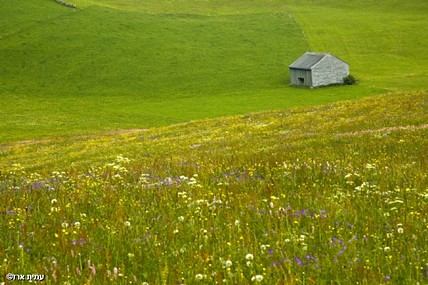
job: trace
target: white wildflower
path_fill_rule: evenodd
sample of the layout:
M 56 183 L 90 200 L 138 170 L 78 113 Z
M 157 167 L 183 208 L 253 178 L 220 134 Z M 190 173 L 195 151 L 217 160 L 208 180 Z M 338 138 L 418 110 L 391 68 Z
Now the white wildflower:
M 201 274 L 196 274 L 195 278 L 198 280 L 201 280 L 205 277 Z
M 245 258 L 247 259 L 245 260 L 253 260 L 254 258 L 254 256 L 253 255 L 249 253 L 250 254 L 247 254 Z
M 373 169 L 376 167 L 374 166 L 376 165 L 372 164 L 367 163 L 365 167 L 367 168 L 365 169 Z
M 268 244 L 264 244 L 262 245 L 261 246 L 261 250 L 264 251 L 271 246 Z
M 264 279 L 263 275 L 256 275 L 252 277 L 251 280 L 251 281 L 255 282 L 253 281 L 258 282 L 262 282 L 263 278 Z

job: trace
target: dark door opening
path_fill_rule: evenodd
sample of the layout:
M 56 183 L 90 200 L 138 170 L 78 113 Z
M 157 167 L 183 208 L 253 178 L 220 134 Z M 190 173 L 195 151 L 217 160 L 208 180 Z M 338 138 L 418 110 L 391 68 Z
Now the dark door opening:
M 304 78 L 300 77 L 298 78 L 299 84 L 304 85 Z

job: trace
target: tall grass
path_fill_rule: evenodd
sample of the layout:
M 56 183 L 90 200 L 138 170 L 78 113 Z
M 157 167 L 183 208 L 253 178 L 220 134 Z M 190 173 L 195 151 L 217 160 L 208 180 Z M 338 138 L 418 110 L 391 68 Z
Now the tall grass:
M 200 121 L 125 134 L 109 134 L 6 146 L 1 148 L 0 198 L 2 209 L 0 216 L 0 271 L 3 277 L 9 272 L 19 274 L 45 274 L 47 284 L 103 284 L 107 283 L 130 284 L 214 284 L 218 283 L 245 284 L 254 283 L 279 284 L 424 284 L 428 277 L 428 237 L 427 116 L 428 98 L 425 92 L 395 94 L 357 101 Z

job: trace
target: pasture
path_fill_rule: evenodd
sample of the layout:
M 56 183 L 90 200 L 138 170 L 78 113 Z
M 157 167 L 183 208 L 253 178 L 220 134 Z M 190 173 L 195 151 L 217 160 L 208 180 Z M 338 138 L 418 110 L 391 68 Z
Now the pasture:
M 183 1 L 177 3 L 168 1 L 74 1 L 78 9 L 71 9 L 50 1 L 37 0 L 12 2 L 2 0 L 0 56 L 1 63 L 0 92 L 2 103 L 0 115 L 0 142 L 34 139 L 120 129 L 146 128 L 193 120 L 283 108 L 298 105 L 313 105 L 368 96 L 395 90 L 426 89 L 428 59 L 424 50 L 427 43 L 426 18 L 427 4 L 423 1 L 387 1 L 381 5 L 370 1 L 353 1 L 338 5 L 333 1 Z M 359 85 L 345 88 L 323 88 L 315 90 L 302 90 L 288 86 L 288 65 L 308 49 L 331 52 L 351 63 L 351 71 L 359 80 Z
M 423 284 L 428 283 L 428 107 L 427 2 L 422 0 L 377 2 L 361 0 L 341 2 L 329 0 L 199 1 L 75 0 L 76 8 L 65 7 L 53 1 L 32 0 L 0 1 L 0 219 L 0 284 L 9 284 L 14 274 L 40 274 L 46 284 Z M 352 73 L 359 81 L 357 85 L 307 89 L 288 86 L 288 65 L 307 50 L 329 51 L 350 63 Z

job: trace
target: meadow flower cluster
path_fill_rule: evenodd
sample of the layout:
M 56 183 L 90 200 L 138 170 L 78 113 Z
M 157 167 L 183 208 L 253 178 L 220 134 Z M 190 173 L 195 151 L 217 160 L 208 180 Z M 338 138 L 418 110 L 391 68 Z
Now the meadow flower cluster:
M 399 130 L 381 138 L 372 133 L 342 137 L 335 135 L 345 128 L 343 121 L 327 130 L 310 126 L 317 135 L 306 136 L 299 131 L 306 127 L 298 111 L 296 115 L 276 116 L 261 114 L 232 120 L 233 126 L 220 118 L 213 124 L 229 130 L 222 138 L 203 139 L 211 136 L 206 130 L 203 137 L 194 128 L 195 136 L 184 137 L 179 126 L 176 134 L 184 139 L 177 143 L 172 129 L 155 130 L 151 133 L 133 134 L 131 146 L 107 161 L 93 165 L 31 170 L 18 162 L 0 171 L 1 230 L 0 249 L 0 273 L 4 276 L 9 272 L 33 272 L 46 275 L 46 282 L 62 284 L 106 283 L 143 284 L 293 284 L 333 282 L 355 284 L 400 284 L 428 282 L 428 224 L 427 129 Z M 331 110 L 314 110 L 323 121 L 337 109 L 341 111 L 348 105 L 339 105 Z M 403 96 L 401 103 L 418 99 L 420 104 L 426 104 L 426 96 Z M 389 101 L 367 101 L 359 102 L 376 107 Z M 373 124 L 390 123 L 392 115 L 383 115 L 389 121 L 372 120 Z M 284 138 L 284 129 L 288 129 L 289 139 Z M 245 142 L 234 137 L 248 137 Z M 258 124 L 258 133 L 252 129 Z M 422 117 L 415 116 L 415 123 Z M 354 129 L 363 128 L 359 123 Z M 355 107 L 349 102 L 349 110 Z

